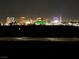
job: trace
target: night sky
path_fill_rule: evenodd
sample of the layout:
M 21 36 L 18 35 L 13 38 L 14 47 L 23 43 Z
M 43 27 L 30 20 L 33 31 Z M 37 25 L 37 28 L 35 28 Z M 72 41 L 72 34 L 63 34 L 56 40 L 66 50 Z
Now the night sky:
M 65 17 L 63 16 L 70 17 L 79 17 L 79 1 L 77 0 L 0 0 L 0 16 L 34 16 L 32 17 L 36 16 L 49 17 L 58 16 L 62 16 Z

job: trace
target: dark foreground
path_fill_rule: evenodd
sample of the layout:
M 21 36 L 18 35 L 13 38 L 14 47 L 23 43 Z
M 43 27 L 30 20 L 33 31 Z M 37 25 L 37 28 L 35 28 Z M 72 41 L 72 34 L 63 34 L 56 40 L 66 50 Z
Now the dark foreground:
M 71 26 L 0 26 L 0 37 L 79 37 L 79 27 Z
M 79 38 L 76 37 L 79 37 L 79 27 L 69 26 L 12 26 L 8 27 L 6 26 L 2 26 L 4 27 L 0 27 L 0 40 L 3 40 L 1 41 L 0 42 L 0 54 L 1 54 L 0 58 L 2 58 L 2 57 L 7 59 L 10 58 L 18 58 L 16 59 L 20 58 L 24 59 L 25 58 L 30 58 L 30 57 L 38 59 L 38 58 L 42 59 L 40 58 L 49 58 L 47 59 L 51 58 L 55 57 L 55 58 L 59 56 L 60 57 L 64 56 L 66 58 L 68 57 L 77 58 L 77 55 L 79 58 L 78 52 L 79 54 Z M 60 37 L 65 37 L 63 38 Z

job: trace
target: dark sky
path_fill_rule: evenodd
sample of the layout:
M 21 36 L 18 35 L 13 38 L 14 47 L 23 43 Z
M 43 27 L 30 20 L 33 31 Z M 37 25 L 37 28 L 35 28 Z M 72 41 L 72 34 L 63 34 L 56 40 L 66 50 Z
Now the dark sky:
M 70 17 L 70 16 L 75 17 L 79 17 L 79 1 L 77 0 L 0 0 L 0 16 L 41 16 L 45 17 L 43 16 L 48 17 L 46 16 L 50 17 L 55 16 L 61 16 L 59 15 Z

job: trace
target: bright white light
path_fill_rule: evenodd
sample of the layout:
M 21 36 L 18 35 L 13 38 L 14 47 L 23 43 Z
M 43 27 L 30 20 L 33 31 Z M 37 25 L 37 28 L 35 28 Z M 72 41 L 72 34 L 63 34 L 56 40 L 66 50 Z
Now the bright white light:
M 65 25 L 67 24 L 63 24 L 61 25 Z
M 30 24 L 31 22 L 30 21 L 26 21 L 25 24 L 26 25 Z
M 31 22 L 24 22 L 28 24 Z
M 17 38 L 15 39 L 21 40 L 24 38 Z
M 5 25 L 1 23 L 1 26 Z
M 7 23 L 4 25 L 9 26 L 9 24 Z
M 18 23 L 17 23 L 17 25 L 22 25 Z
M 72 23 L 67 23 L 70 25 L 72 25 Z
M 26 17 L 21 17 L 23 19 Z
M 58 20 L 54 20 L 53 23 L 59 23 L 59 21 Z
M 73 24 L 73 26 L 79 26 L 77 24 Z

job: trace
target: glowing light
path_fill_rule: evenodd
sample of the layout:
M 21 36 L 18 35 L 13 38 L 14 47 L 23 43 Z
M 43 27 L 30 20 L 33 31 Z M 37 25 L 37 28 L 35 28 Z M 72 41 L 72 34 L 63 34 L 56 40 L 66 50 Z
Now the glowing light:
M 9 26 L 9 24 L 7 23 L 4 25 Z
M 34 24 L 39 25 L 45 25 L 47 23 L 42 21 L 41 21 L 38 21 L 34 22 Z
M 56 17 L 54 17 L 53 20 L 60 20 L 60 18 Z
M 26 21 L 25 24 L 26 25 L 31 24 L 31 22 L 30 21 Z
M 51 23 L 46 23 L 46 25 L 51 25 Z
M 79 26 L 77 24 L 73 24 L 73 26 Z
M 17 38 L 15 39 L 22 40 L 22 38 L 21 38 Z
M 21 30 L 21 28 L 18 29 Z
M 54 20 L 53 23 L 59 23 L 59 21 L 58 20 Z
M 25 19 L 25 17 L 21 17 L 19 18 Z
M 72 23 L 67 23 L 70 25 L 72 25 Z

